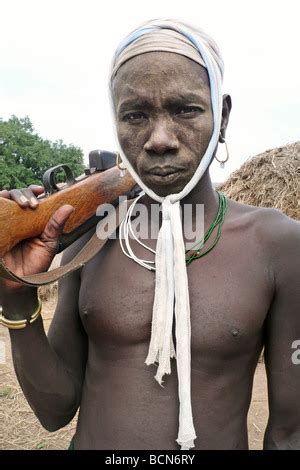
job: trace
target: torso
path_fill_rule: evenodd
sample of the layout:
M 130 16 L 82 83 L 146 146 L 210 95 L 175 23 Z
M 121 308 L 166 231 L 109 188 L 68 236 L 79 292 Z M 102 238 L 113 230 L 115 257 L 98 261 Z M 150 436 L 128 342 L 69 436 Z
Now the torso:
M 176 441 L 178 429 L 178 403 L 176 362 L 172 360 L 172 374 L 165 378 L 163 389 L 154 379 L 156 367 L 145 365 L 150 338 L 155 275 L 126 257 L 121 251 L 118 240 L 110 240 L 104 249 L 85 266 L 81 274 L 82 279 L 79 300 L 81 319 L 89 339 L 89 353 L 78 426 L 75 442 L 75 448 L 116 449 L 179 449 Z M 207 256 L 195 261 L 187 268 L 189 281 L 192 334 L 192 402 L 194 422 L 197 436 L 195 443 L 197 449 L 244 449 L 248 447 L 247 426 L 247 414 L 251 397 L 253 376 L 263 344 L 264 322 L 274 293 L 268 270 L 268 254 L 261 237 L 261 210 L 230 202 L 219 243 Z M 145 256 L 144 251 L 135 245 L 137 255 Z

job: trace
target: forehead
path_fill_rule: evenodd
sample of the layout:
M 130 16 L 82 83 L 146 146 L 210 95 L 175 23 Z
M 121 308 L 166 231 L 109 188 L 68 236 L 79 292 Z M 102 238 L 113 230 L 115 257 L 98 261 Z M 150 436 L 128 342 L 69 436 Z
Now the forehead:
M 171 93 L 197 92 L 210 95 L 209 81 L 207 71 L 204 67 L 192 60 L 184 56 L 178 54 L 166 52 L 149 52 L 134 57 L 123 64 L 118 71 L 113 83 L 113 93 L 114 101 L 117 102 L 122 98 L 132 95 L 141 93 L 146 95 L 159 92 L 164 93 Z

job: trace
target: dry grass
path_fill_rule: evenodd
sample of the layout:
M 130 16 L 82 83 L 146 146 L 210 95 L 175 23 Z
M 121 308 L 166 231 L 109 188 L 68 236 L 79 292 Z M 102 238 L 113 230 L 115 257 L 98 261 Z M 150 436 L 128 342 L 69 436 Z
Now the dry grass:
M 53 283 L 39 287 L 38 291 L 39 293 L 39 297 L 43 302 L 53 298 L 57 297 L 58 284 L 59 283 L 55 282 Z M 51 270 L 56 268 L 60 266 L 61 261 L 62 257 L 62 254 L 56 255 L 49 269 Z
M 246 161 L 239 170 L 235 171 L 224 184 L 220 185 L 218 189 L 225 193 L 228 197 L 239 202 L 256 206 L 276 208 L 291 217 L 300 221 L 300 141 L 283 147 L 268 150 L 261 154 Z
M 43 429 L 27 403 L 20 388 L 17 384 L 13 373 L 8 373 L 5 378 L 10 382 L 9 393 L 2 393 L 7 387 L 0 387 L 0 400 L 1 404 L 0 415 L 0 449 L 20 450 L 37 449 L 35 450 L 50 449 L 67 449 L 72 435 L 74 434 L 75 424 L 69 426 L 55 433 L 50 433 Z
M 9 337 L 7 330 L 3 328 L 0 331 L 0 341 L 4 342 L 6 346 L 6 363 L 0 365 L 0 450 L 24 450 L 33 449 L 37 450 L 48 449 L 67 449 L 71 439 L 74 434 L 76 425 L 76 418 L 66 427 L 56 432 L 51 433 L 42 428 L 42 427 L 30 408 L 17 381 L 13 368 L 11 356 Z M 44 327 L 48 330 L 57 299 L 53 298 L 44 304 L 43 309 Z

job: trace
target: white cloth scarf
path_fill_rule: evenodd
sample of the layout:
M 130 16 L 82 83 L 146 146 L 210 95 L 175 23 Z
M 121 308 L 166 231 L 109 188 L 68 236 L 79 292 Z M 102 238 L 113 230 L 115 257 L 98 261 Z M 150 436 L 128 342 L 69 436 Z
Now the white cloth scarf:
M 180 193 L 161 197 L 156 194 L 146 186 L 135 171 L 121 148 L 119 149 L 122 160 L 130 173 L 143 190 L 153 199 L 161 203 L 163 220 L 157 240 L 155 261 L 156 269 L 155 294 L 153 310 L 151 339 L 146 364 L 158 363 L 158 369 L 155 378 L 161 385 L 163 376 L 171 373 L 170 358 L 175 357 L 175 353 L 172 336 L 173 319 L 175 305 L 176 331 L 176 353 L 179 401 L 180 405 L 179 414 L 179 429 L 177 441 L 183 451 L 193 447 L 196 436 L 193 421 L 191 401 L 191 340 L 190 307 L 187 273 L 185 259 L 185 250 L 180 209 L 180 200 L 190 193 L 206 171 L 218 143 L 222 112 L 222 92 L 223 62 L 216 44 L 207 34 L 202 31 L 183 23 L 167 19 L 147 22 L 127 36 L 117 49 L 112 64 L 110 79 L 110 87 L 113 110 L 113 80 L 122 64 L 131 58 L 146 52 L 161 51 L 174 52 L 188 57 L 206 67 L 209 77 L 214 124 L 212 136 L 206 151 L 194 175 Z

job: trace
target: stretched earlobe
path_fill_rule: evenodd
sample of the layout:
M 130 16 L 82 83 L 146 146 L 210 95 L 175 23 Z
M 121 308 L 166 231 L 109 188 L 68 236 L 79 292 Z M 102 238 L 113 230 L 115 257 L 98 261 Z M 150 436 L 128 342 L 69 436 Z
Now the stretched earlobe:
M 225 164 L 229 159 L 229 152 L 226 141 L 222 134 L 220 133 L 223 131 L 220 131 L 219 138 L 219 142 L 221 143 L 225 143 L 226 154 L 226 158 L 224 160 L 220 160 L 216 154 L 214 158 L 220 163 L 220 166 L 223 170 L 225 166 Z
M 225 132 L 221 129 L 219 136 L 219 143 L 225 143 L 225 138 L 224 136 Z

